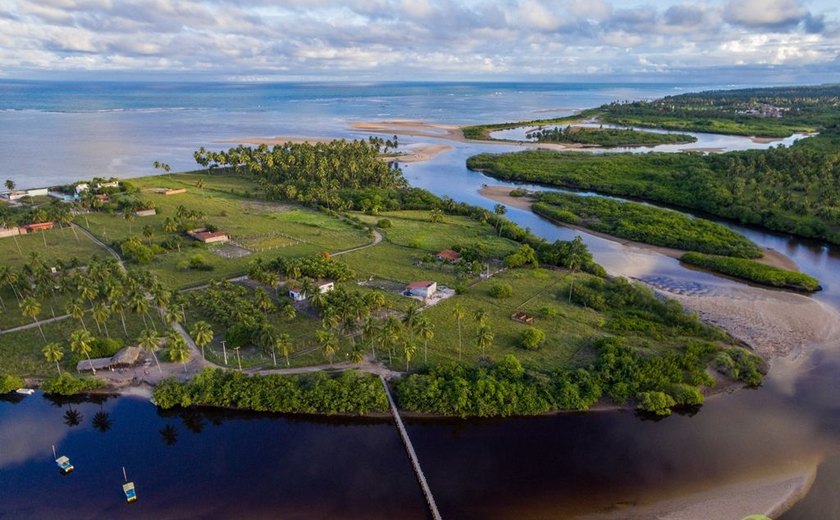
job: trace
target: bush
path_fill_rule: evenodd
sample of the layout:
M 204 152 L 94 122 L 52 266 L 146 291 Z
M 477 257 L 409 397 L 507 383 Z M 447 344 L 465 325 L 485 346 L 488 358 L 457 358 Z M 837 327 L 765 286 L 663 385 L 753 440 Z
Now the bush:
M 376 227 L 383 229 L 391 228 L 392 226 L 392 222 L 388 219 L 379 219 L 376 224 Z
M 24 381 L 19 377 L 11 375 L 5 375 L 0 378 L 0 394 L 7 393 L 14 391 L 24 386 Z
M 523 197 L 528 195 L 528 191 L 524 189 L 520 188 L 515 188 L 508 193 L 512 197 Z
M 191 256 L 188 261 L 183 262 L 183 261 L 178 264 L 179 268 L 200 271 L 212 271 L 215 267 L 207 261 L 201 254 L 196 254 Z
M 676 403 L 674 399 L 669 395 L 663 392 L 657 391 L 643 392 L 639 395 L 637 407 L 638 409 L 661 416 L 666 416 L 671 414 L 671 409 Z
M 513 293 L 513 287 L 508 283 L 504 282 L 499 282 L 491 287 L 489 293 L 493 297 L 499 299 L 512 297 Z
M 546 337 L 544 331 L 538 328 L 533 327 L 529 327 L 522 331 L 520 338 L 520 345 L 527 350 L 538 350 L 544 342 Z
M 41 389 L 47 394 L 70 395 L 86 392 L 104 387 L 104 383 L 100 380 L 92 378 L 75 378 L 70 373 L 65 372 L 58 376 L 44 381 L 41 385 Z
M 822 290 L 818 280 L 804 273 L 782 269 L 757 262 L 752 260 L 711 255 L 699 253 L 686 253 L 681 257 L 681 261 L 689 264 L 696 265 L 717 272 L 738 278 L 769 286 L 810 292 Z
M 122 340 L 114 338 L 95 338 L 91 344 L 91 351 L 89 354 L 91 358 L 110 357 L 117 353 L 123 345 Z M 87 356 L 77 356 L 78 360 L 87 359 Z

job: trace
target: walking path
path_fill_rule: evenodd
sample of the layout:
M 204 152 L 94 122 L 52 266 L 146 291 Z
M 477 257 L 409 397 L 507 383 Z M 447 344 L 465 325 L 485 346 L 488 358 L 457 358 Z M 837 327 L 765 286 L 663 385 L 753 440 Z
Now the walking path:
M 66 315 L 56 316 L 56 317 L 38 321 L 15 327 L 3 330 L 0 330 L 0 335 L 10 333 L 16 332 L 33 328 L 50 323 L 60 321 L 69 318 L 71 315 Z
M 386 392 L 392 414 L 403 441 L 417 478 L 427 503 L 432 516 L 436 520 L 442 519 L 431 491 L 421 467 L 411 441 L 405 428 L 385 377 L 379 375 Z
M 383 240 L 383 236 L 379 231 L 374 229 L 373 231 L 374 237 L 374 242 L 361 246 L 337 252 L 330 255 L 332 256 L 338 256 L 366 249 L 374 246 L 379 244 Z

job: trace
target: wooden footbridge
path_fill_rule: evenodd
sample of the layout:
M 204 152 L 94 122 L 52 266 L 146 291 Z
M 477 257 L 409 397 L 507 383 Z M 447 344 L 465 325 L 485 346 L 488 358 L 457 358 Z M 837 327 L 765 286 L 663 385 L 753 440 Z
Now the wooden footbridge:
M 381 374 L 380 378 L 385 389 L 391 411 L 417 478 L 428 506 L 430 512 L 434 520 L 442 520 L 433 496 L 429 487 L 410 439 L 403 423 L 387 382 Z

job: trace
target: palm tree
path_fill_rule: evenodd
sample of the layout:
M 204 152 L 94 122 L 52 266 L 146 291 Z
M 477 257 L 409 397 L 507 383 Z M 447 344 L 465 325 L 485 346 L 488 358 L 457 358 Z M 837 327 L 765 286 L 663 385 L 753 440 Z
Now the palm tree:
M 111 310 L 104 303 L 98 302 L 93 306 L 92 315 L 99 328 L 100 324 L 104 329 L 107 337 L 110 339 L 109 332 L 107 328 L 107 321 L 111 314 Z
M 71 405 L 68 410 L 63 415 L 64 419 L 64 423 L 69 427 L 73 427 L 78 426 L 81 422 L 83 418 L 82 414 L 77 410 L 73 409 Z
M 70 347 L 71 351 L 80 355 L 88 357 L 89 365 L 94 375 L 97 373 L 93 365 L 89 354 L 92 350 L 92 343 L 94 339 L 92 335 L 85 329 L 77 329 L 71 333 L 70 342 Z
M 424 341 L 424 363 L 427 363 L 428 342 L 434 337 L 434 332 L 431 321 L 426 315 L 422 315 L 417 318 L 416 325 L 417 333 Z
M 146 315 L 150 307 L 150 302 L 141 291 L 134 291 L 129 296 L 128 302 L 129 308 L 132 312 L 142 317 L 145 326 L 149 326 L 146 320 Z M 153 321 L 151 326 L 156 329 Z
M 287 366 L 290 366 L 289 357 L 291 345 L 290 336 L 284 333 L 285 334 L 280 334 L 276 337 L 273 349 L 282 353 L 285 358 Z
M 392 364 L 392 353 L 399 340 L 400 334 L 401 324 L 395 317 L 391 316 L 386 320 L 384 324 L 379 330 L 379 343 L 388 350 L 389 364 Z
M 41 304 L 33 297 L 30 296 L 25 298 L 19 303 L 22 313 L 33 320 L 38 327 L 38 328 L 45 342 L 46 340 L 43 330 L 37 318 L 40 314 L 42 309 Z
M 48 362 L 54 362 L 56 366 L 59 376 L 61 375 L 60 362 L 64 356 L 64 352 L 60 344 L 53 342 L 47 344 L 42 351 L 45 357 Z
M 581 268 L 586 256 L 587 252 L 586 246 L 583 242 L 582 238 L 578 235 L 570 243 L 570 248 L 566 263 L 571 272 L 570 288 L 569 293 L 569 304 L 571 302 L 576 269 Z
M 4 184 L 8 191 L 14 191 L 16 184 L 13 180 L 9 179 L 7 179 Z
M 506 206 L 502 204 L 496 204 L 494 207 L 494 213 L 500 218 L 497 218 L 497 230 L 500 237 L 502 226 L 503 221 L 501 217 L 506 214 L 507 210 Z
M 69 211 L 65 211 L 59 215 L 58 220 L 62 227 L 65 226 L 69 226 L 73 232 L 75 238 L 77 242 L 79 242 L 79 238 L 76 231 L 75 227 L 73 224 L 73 218 Z
M 128 222 L 129 226 L 129 234 L 132 234 L 132 223 L 134 219 L 135 216 L 133 211 L 129 208 L 125 208 L 123 211 L 123 218 Z
M 186 364 L 190 359 L 190 353 L 188 345 L 182 336 L 173 330 L 167 334 L 168 344 L 168 353 L 170 361 L 175 362 L 182 362 L 185 374 L 187 373 Z
M 407 338 L 403 340 L 403 352 L 406 363 L 406 371 L 409 371 L 410 362 L 413 357 L 416 350 L 416 345 L 409 339 Z
M 155 352 L 160 348 L 160 339 L 155 331 L 151 329 L 144 329 L 141 334 L 137 339 L 138 346 L 143 349 L 143 350 L 152 354 L 154 358 L 160 373 L 162 373 L 162 370 Z
M 144 237 L 145 238 L 146 238 L 149 244 L 149 248 L 153 244 L 151 243 L 151 239 L 154 233 L 152 227 L 149 225 L 144 225 L 142 229 L 142 233 Z
M 492 331 L 488 325 L 480 325 L 476 338 L 477 345 L 481 351 L 481 358 L 484 359 L 485 357 L 485 352 L 486 348 L 492 346 L 494 339 L 494 335 Z
M 128 338 L 128 333 L 125 318 L 125 310 L 126 306 L 125 302 L 121 297 L 117 297 L 110 302 L 110 311 L 119 313 L 126 338 Z
M 66 312 L 73 318 L 79 320 L 82 325 L 84 330 L 87 330 L 83 317 L 85 312 L 83 300 L 79 299 L 75 299 L 68 304 L 66 308 Z
M 164 314 L 166 322 L 170 324 L 178 323 L 179 324 L 183 322 L 185 317 L 183 310 L 176 306 L 172 306 L 165 309 Z
M 266 323 L 257 330 L 255 339 L 257 344 L 272 355 L 274 367 L 277 365 L 276 358 L 276 352 L 275 347 L 277 335 L 277 330 L 270 324 Z
M 206 196 L 205 195 L 204 190 L 204 184 L 205 186 L 204 180 L 200 178 L 196 182 L 196 187 L 200 189 L 202 192 L 202 197 Z
M 166 424 L 159 432 L 163 441 L 167 446 L 171 446 L 177 443 L 178 433 L 177 429 L 171 424 Z
M 480 327 L 487 326 L 488 322 L 488 314 L 485 308 L 481 308 L 476 311 L 474 315 L 474 319 L 478 323 Z
M 200 347 L 202 351 L 202 358 L 205 358 L 204 347 L 212 342 L 215 334 L 209 324 L 205 321 L 197 321 L 194 325 L 190 333 L 196 345 Z
M 458 328 L 458 355 L 459 361 L 461 360 L 462 346 L 462 321 L 466 315 L 464 310 L 460 302 L 459 302 L 454 305 L 452 316 L 457 320 Z
M 324 354 L 328 358 L 330 366 L 332 365 L 334 356 L 337 352 L 339 348 L 338 336 L 331 329 L 325 328 L 320 328 L 316 333 L 316 339 L 323 350 Z
M 376 360 L 376 355 L 375 344 L 377 336 L 378 330 L 378 326 L 376 320 L 372 317 L 369 316 L 363 325 L 362 332 L 366 339 L 368 339 L 370 342 L 372 350 L 373 359 Z
M 101 410 L 95 414 L 92 420 L 92 424 L 96 430 L 104 433 L 111 429 L 112 425 L 112 422 L 109 416 L 109 413 L 103 410 Z

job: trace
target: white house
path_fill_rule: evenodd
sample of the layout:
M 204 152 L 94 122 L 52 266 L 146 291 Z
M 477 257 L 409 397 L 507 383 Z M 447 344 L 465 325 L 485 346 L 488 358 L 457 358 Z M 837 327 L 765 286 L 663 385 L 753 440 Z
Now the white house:
M 406 287 L 406 295 L 424 298 L 430 298 L 437 290 L 437 286 L 436 282 L 430 281 L 418 281 L 410 283 Z
M 18 191 L 13 191 L 8 193 L 8 199 L 12 201 L 21 199 L 25 197 L 46 196 L 48 195 L 48 188 L 37 188 L 33 189 Z
M 293 301 L 304 301 L 307 297 L 301 286 L 295 286 L 290 287 L 288 294 Z M 317 280 L 315 285 L 319 293 L 323 294 L 332 291 L 335 287 L 334 282 L 326 280 Z

